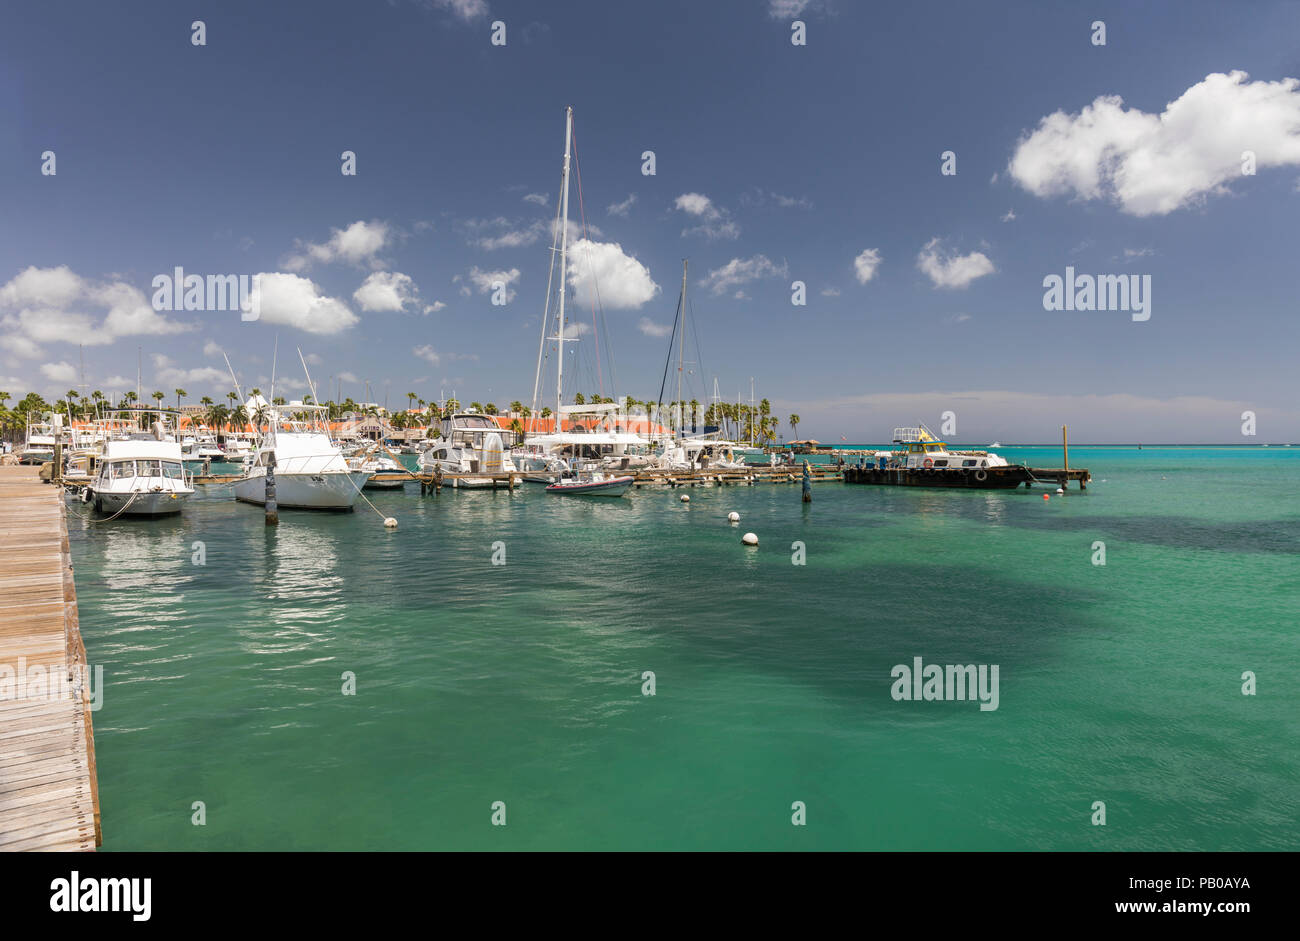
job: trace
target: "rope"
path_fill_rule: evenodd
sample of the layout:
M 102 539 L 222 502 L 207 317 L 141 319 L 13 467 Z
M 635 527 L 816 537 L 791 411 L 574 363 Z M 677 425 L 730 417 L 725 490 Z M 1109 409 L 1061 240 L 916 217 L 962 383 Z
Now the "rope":
M 110 517 L 103 519 L 96 519 L 91 515 L 84 516 L 76 511 L 69 508 L 69 512 L 81 519 L 91 523 L 102 523 L 111 522 L 127 510 L 134 502 L 141 491 L 132 491 L 131 496 L 127 502 L 122 508 Z
M 347 475 L 349 482 L 353 485 L 361 499 L 383 520 L 387 520 L 387 517 L 374 506 L 363 493 L 360 487 L 357 486 L 350 472 Z

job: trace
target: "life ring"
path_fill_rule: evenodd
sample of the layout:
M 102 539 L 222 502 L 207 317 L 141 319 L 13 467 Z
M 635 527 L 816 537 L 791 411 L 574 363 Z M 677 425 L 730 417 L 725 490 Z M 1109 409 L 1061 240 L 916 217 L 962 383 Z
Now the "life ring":
M 974 476 L 975 481 L 982 482 L 986 480 L 988 476 L 987 471 L 981 468 L 975 471 Z
M 970 468 L 966 468 L 962 467 L 964 468 L 960 468 L 960 472 L 961 476 L 965 477 L 969 476 L 970 472 Z
M 928 469 L 933 467 L 933 460 L 927 457 L 923 462 L 923 466 Z

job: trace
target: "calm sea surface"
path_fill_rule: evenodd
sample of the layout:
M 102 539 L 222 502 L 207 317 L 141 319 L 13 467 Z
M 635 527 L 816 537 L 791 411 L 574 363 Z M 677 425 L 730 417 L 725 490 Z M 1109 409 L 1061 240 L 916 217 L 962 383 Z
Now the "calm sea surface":
M 358 849 L 1296 849 L 1300 844 L 1300 448 L 1073 448 L 1070 461 L 1095 475 L 1086 493 L 970 492 L 817 484 L 807 507 L 796 485 L 634 491 L 621 500 L 554 497 L 533 486 L 516 492 L 366 493 L 380 511 L 401 521 L 394 533 L 364 504 L 345 516 L 283 510 L 278 529 L 222 487 L 204 487 L 177 519 L 88 525 L 69 517 L 81 622 L 89 659 L 105 668 L 104 704 L 94 720 L 105 850 Z M 924 663 L 999 665 L 999 709 L 981 712 L 976 702 L 894 702 L 890 667 Z M 1010 461 L 1059 467 L 1059 449 L 1006 448 Z M 506 802 L 507 827 L 491 826 L 493 802 Z M 791 826 L 792 802 L 805 802 L 807 827 Z M 1106 802 L 1106 827 L 1091 825 L 1093 802 Z M 1256 673 L 1258 695 L 1242 695 L 1243 672 Z M 643 672 L 655 673 L 656 696 L 642 696 Z M 194 802 L 204 802 L 206 826 L 191 825 Z M 794 542 L 804 543 L 807 564 L 792 564 Z M 343 695 L 344 673 L 355 674 L 356 695 Z M 760 535 L 757 550 L 740 545 L 745 531 Z M 1106 565 L 1092 564 L 1103 541 Z

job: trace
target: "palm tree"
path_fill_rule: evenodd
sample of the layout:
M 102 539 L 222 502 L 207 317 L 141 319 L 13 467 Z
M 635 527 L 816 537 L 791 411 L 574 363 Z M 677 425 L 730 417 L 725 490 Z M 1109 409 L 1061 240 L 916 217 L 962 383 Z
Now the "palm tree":
M 489 402 L 484 408 L 484 412 L 489 415 L 493 415 L 494 416 L 498 414 L 497 406 L 493 403 Z
M 408 410 L 413 408 L 413 403 L 418 397 L 415 393 L 409 392 L 405 394 L 408 399 Z
M 523 405 L 519 400 L 515 400 L 510 403 L 510 412 L 513 414 L 520 414 L 523 410 Z
M 174 390 L 177 397 L 177 409 L 179 412 L 181 405 L 181 399 L 185 397 L 189 394 L 185 390 L 178 388 Z
M 469 406 L 471 410 L 480 412 L 483 410 L 482 405 L 478 402 L 471 402 L 470 406 Z
M 585 404 L 585 396 L 581 393 L 577 393 L 574 397 L 574 404 L 580 405 Z
M 792 431 L 792 438 L 797 437 L 797 428 L 801 419 L 798 414 L 791 414 L 788 418 L 788 423 Z

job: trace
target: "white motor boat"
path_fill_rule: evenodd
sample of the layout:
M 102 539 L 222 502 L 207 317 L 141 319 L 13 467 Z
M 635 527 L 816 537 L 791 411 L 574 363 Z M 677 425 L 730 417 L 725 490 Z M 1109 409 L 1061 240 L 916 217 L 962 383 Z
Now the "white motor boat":
M 494 481 L 491 476 L 474 476 L 515 473 L 519 470 L 504 446 L 499 425 L 489 416 L 477 413 L 455 413 L 444 422 L 443 437 L 419 456 L 419 470 L 426 474 L 465 475 L 451 478 L 450 483 L 454 488 L 484 488 L 493 486 Z
M 237 500 L 260 505 L 266 504 L 266 478 L 268 466 L 273 466 L 276 504 L 280 508 L 350 510 L 372 472 L 350 468 L 338 447 L 331 443 L 324 417 L 325 407 L 294 402 L 286 406 L 271 407 L 268 414 L 269 428 L 245 467 L 243 477 L 232 485 Z
M 59 428 L 61 416 L 53 415 L 52 420 L 28 424 L 24 445 L 20 452 L 20 463 L 29 465 L 46 463 L 53 460 L 56 438 Z
M 185 475 L 180 445 L 161 436 L 157 424 L 154 436 L 140 434 L 124 440 L 110 440 L 105 443 L 96 474 L 83 491 L 83 501 L 92 505 L 96 512 L 107 515 L 158 516 L 178 513 L 194 489 Z
M 348 464 L 355 470 L 363 470 L 374 475 L 364 484 L 365 489 L 402 489 L 411 477 L 406 467 L 390 457 L 376 454 L 352 459 Z

